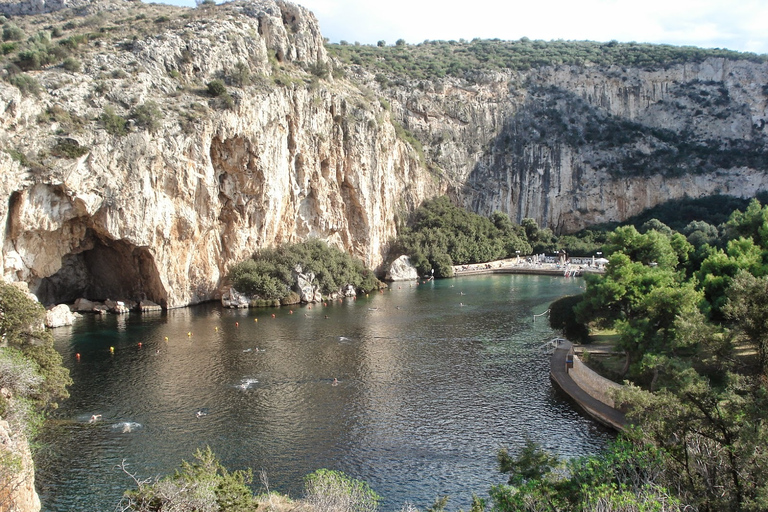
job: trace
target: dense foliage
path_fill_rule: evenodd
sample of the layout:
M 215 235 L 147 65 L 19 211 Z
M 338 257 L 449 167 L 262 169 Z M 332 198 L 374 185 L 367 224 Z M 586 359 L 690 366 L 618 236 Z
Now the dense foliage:
M 415 212 L 409 225 L 403 228 L 393 246 L 393 251 L 410 255 L 411 262 L 422 275 L 430 275 L 434 269 L 434 277 L 450 277 L 454 274 L 451 266 L 492 261 L 516 255 L 516 250 L 523 254 L 530 254 L 532 248 L 527 241 L 524 230 L 521 226 L 514 225 L 506 215 L 497 212 L 490 219 L 454 206 L 447 197 L 443 196 L 426 202 Z
M 138 488 L 126 492 L 119 510 L 143 512 L 178 511 L 204 511 L 213 512 L 218 511 L 247 512 L 256 510 L 257 506 L 248 484 L 253 480 L 251 470 L 229 472 L 222 466 L 208 446 L 203 450 L 196 450 L 194 463 L 183 462 L 180 470 L 171 476 L 154 480 L 140 480 L 133 476 Z
M 230 270 L 229 277 L 236 289 L 244 293 L 266 300 L 280 300 L 288 297 L 295 283 L 294 273 L 298 266 L 304 274 L 313 273 L 322 294 L 327 295 L 337 292 L 347 285 L 353 285 L 357 291 L 367 292 L 379 287 L 380 283 L 372 272 L 364 266 L 362 262 L 320 240 L 314 239 L 301 243 L 281 246 L 275 249 L 261 250 L 251 259 L 236 265 Z
M 56 407 L 58 401 L 68 396 L 66 388 L 71 382 L 68 371 L 62 366 L 61 355 L 54 349 L 52 336 L 45 329 L 43 323 L 45 312 L 41 305 L 15 286 L 0 282 L 0 376 L 0 419 L 7 421 L 13 434 L 25 435 L 29 441 L 38 433 L 47 412 Z M 22 460 L 10 450 L 0 450 L 0 509 L 6 510 L 10 497 L 8 484 L 13 476 L 18 474 L 22 467 Z
M 616 398 L 630 407 L 629 417 L 638 429 L 625 437 L 636 440 L 629 454 L 636 454 L 641 443 L 649 443 L 657 453 L 653 482 L 665 491 L 652 500 L 658 508 L 669 497 L 665 489 L 675 490 L 676 499 L 700 511 L 730 510 L 737 511 L 766 510 L 768 504 L 768 362 L 768 208 L 755 199 L 743 211 L 737 210 L 718 226 L 694 220 L 680 233 L 653 219 L 646 222 L 643 234 L 632 226 L 619 227 L 607 236 L 605 251 L 610 260 L 605 274 L 586 276 L 587 288 L 580 301 L 568 300 L 574 320 L 590 326 L 614 329 L 618 334 L 618 346 L 626 352 L 626 363 L 623 372 L 630 385 Z M 517 489 L 516 500 L 534 500 L 560 493 L 561 480 L 544 476 L 525 488 Z M 637 488 L 630 493 L 636 497 L 643 495 Z M 569 315 L 566 307 L 558 316 Z
M 9 391 L 10 399 L 0 395 L 0 417 L 8 421 L 14 430 L 33 436 L 40 426 L 45 412 L 57 407 L 58 401 L 68 396 L 66 388 L 71 382 L 68 371 L 63 367 L 61 357 L 53 347 L 53 340 L 51 334 L 45 330 L 43 323 L 45 316 L 45 311 L 41 304 L 30 298 L 21 289 L 6 283 L 0 283 L 0 334 L 2 338 L 0 349 L 0 387 Z
M 223 467 L 210 448 L 206 446 L 205 450 L 196 450 L 194 463 L 182 462 L 181 468 L 170 477 L 141 480 L 127 471 L 123 464 L 123 470 L 131 476 L 136 484 L 136 489 L 126 491 L 118 509 L 124 512 L 198 511 L 205 512 L 251 512 L 261 509 L 263 501 L 269 510 L 281 510 L 273 507 L 274 501 L 289 502 L 289 510 L 301 510 L 307 508 L 291 503 L 290 498 L 282 498 L 269 491 L 267 476 L 262 472 L 262 485 L 266 487 L 264 495 L 255 496 L 249 486 L 253 479 L 252 470 L 229 472 Z M 305 478 L 305 495 L 304 502 L 313 512 L 373 512 L 377 510 L 380 498 L 365 482 L 354 479 L 341 472 L 324 469 L 319 469 Z
M 496 212 L 489 218 L 469 212 L 452 204 L 446 196 L 424 202 L 412 215 L 407 225 L 402 227 L 391 248 L 391 254 L 408 254 L 420 274 L 441 277 L 452 277 L 452 266 L 486 262 L 521 255 L 545 253 L 551 255 L 562 249 L 570 256 L 591 256 L 599 252 L 609 254 L 625 243 L 629 256 L 645 263 L 656 262 L 666 266 L 674 260 L 689 272 L 704 259 L 712 248 L 724 247 L 728 240 L 720 235 L 730 228 L 726 222 L 735 208 L 746 208 L 749 201 L 725 196 L 712 196 L 707 198 L 677 200 L 657 206 L 649 212 L 629 219 L 620 227 L 615 224 L 597 226 L 571 234 L 555 235 L 550 228 L 540 228 L 534 219 L 524 218 L 520 225 L 514 224 L 504 213 Z
M 345 43 L 327 45 L 329 52 L 347 64 L 360 65 L 385 74 L 418 79 L 432 79 L 446 76 L 469 77 L 477 75 L 486 70 L 525 70 L 541 66 L 568 65 L 634 66 L 657 69 L 681 63 L 700 62 L 707 58 L 745 59 L 757 62 L 765 62 L 766 56 L 718 49 L 632 43 L 577 41 L 545 41 L 522 38 L 514 41 L 474 39 L 470 41 L 427 41 L 413 45 L 404 44 L 352 45 Z

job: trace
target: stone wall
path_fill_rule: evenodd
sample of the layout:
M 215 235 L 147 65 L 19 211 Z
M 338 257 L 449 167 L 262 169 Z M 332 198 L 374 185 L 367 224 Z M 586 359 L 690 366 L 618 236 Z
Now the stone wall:
M 611 407 L 616 407 L 612 395 L 612 391 L 620 389 L 621 385 L 603 377 L 596 373 L 585 365 L 575 353 L 573 356 L 573 367 L 569 370 L 568 374 L 578 386 L 594 398 Z

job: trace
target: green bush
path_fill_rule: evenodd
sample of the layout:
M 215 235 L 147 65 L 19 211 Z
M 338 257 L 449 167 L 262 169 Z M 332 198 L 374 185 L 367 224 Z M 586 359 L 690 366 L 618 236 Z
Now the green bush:
M 561 331 L 568 340 L 578 343 L 589 343 L 589 332 L 587 327 L 576 319 L 574 308 L 583 298 L 583 294 L 572 296 L 566 296 L 554 301 L 550 306 L 549 323 L 553 329 Z
M 22 29 L 15 25 L 11 24 L 8 24 L 3 27 L 2 37 L 3 41 L 16 41 L 23 40 L 26 35 Z
M 315 512 L 375 512 L 381 498 L 365 482 L 351 478 L 342 472 L 325 469 L 319 469 L 305 478 L 305 499 Z
M 25 71 L 36 70 L 40 69 L 43 64 L 47 59 L 47 58 L 43 56 L 39 50 L 26 50 L 19 52 L 17 60 L 14 63 L 21 69 Z
M 160 128 L 162 120 L 164 116 L 158 104 L 153 101 L 147 101 L 147 102 L 134 108 L 130 117 L 135 121 L 137 127 L 145 129 L 151 133 L 155 132 Z
M 9 83 L 19 89 L 23 95 L 27 96 L 28 95 L 38 96 L 40 92 L 41 88 L 40 84 L 35 78 L 23 73 L 12 75 L 9 79 Z
M 393 244 L 392 250 L 409 255 L 413 264 L 422 275 L 430 275 L 434 269 L 434 277 L 452 277 L 452 265 L 461 265 L 475 263 L 482 263 L 513 256 L 519 251 L 524 254 L 530 254 L 531 247 L 526 240 L 525 233 L 519 226 L 515 226 L 505 214 L 496 211 L 490 219 L 467 211 L 452 204 L 448 198 L 444 196 L 423 203 L 412 215 L 408 226 L 402 229 Z
M 84 146 L 80 146 L 76 140 L 68 138 L 58 139 L 58 141 L 51 150 L 51 154 L 54 156 L 73 159 L 78 158 L 90 152 L 89 148 Z
M 0 386 L 15 390 L 13 418 L 18 424 L 14 426 L 32 437 L 41 424 L 44 412 L 57 407 L 58 401 L 68 396 L 66 387 L 71 384 L 68 370 L 62 366 L 61 355 L 54 349 L 52 335 L 44 329 L 43 323 L 45 311 L 41 304 L 30 298 L 22 290 L 10 284 L 0 283 L 0 336 L 5 343 L 0 349 Z
M 126 135 L 128 133 L 127 120 L 123 117 L 117 114 L 112 106 L 106 105 L 100 117 L 100 121 L 105 130 L 111 135 L 120 136 Z
M 218 97 L 227 94 L 226 86 L 222 80 L 217 79 L 212 81 L 207 84 L 207 91 L 210 96 L 214 97 Z
M 151 483 L 137 480 L 138 488 L 126 492 L 120 504 L 120 510 L 141 512 L 174 511 L 204 511 L 251 512 L 256 510 L 257 505 L 248 486 L 252 481 L 252 471 L 235 471 L 230 473 L 220 463 L 210 448 L 206 446 L 205 450 L 197 450 L 194 463 L 183 461 L 180 469 L 172 476 L 157 480 Z
M 367 292 L 379 287 L 380 283 L 371 271 L 364 266 L 362 262 L 335 248 L 330 247 L 320 240 L 311 240 L 303 243 L 288 245 L 275 249 L 265 249 L 256 254 L 253 259 L 235 265 L 229 272 L 229 278 L 237 290 L 264 300 L 281 300 L 288 296 L 294 283 L 293 273 L 298 264 L 304 273 L 313 273 L 322 294 L 327 295 L 338 291 L 349 283 L 359 291 Z
M 375 45 L 326 44 L 329 53 L 344 64 L 365 66 L 371 73 L 381 72 L 396 77 L 407 77 L 415 79 L 432 79 L 449 75 L 462 78 L 482 77 L 483 70 L 525 70 L 545 66 L 573 65 L 626 66 L 653 69 L 662 69 L 676 64 L 698 62 L 712 57 L 733 60 L 747 60 L 755 62 L 765 62 L 767 56 L 719 49 L 705 49 L 692 47 L 630 43 L 605 43 L 589 41 L 533 41 L 523 38 L 516 41 L 507 41 L 475 39 L 469 42 L 445 41 L 425 41 L 411 46 L 400 40 L 393 46 L 387 46 L 383 39 Z
M 65 134 L 81 131 L 88 121 L 74 112 L 67 111 L 59 105 L 51 105 L 45 112 L 40 114 L 37 119 L 39 123 L 58 123 L 58 133 Z
M 76 72 L 80 71 L 81 65 L 80 61 L 72 57 L 68 57 L 62 62 L 62 67 L 66 70 L 72 72 Z

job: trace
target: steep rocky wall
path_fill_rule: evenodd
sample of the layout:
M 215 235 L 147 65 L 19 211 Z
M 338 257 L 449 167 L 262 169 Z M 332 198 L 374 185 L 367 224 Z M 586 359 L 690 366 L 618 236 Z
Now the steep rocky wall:
M 713 58 L 700 63 L 678 65 L 657 71 L 635 68 L 546 67 L 525 72 L 485 72 L 464 80 L 453 78 L 415 82 L 380 90 L 389 97 L 399 120 L 423 142 L 425 152 L 450 181 L 453 197 L 477 213 L 487 215 L 499 209 L 518 222 L 528 216 L 558 232 L 570 232 L 598 222 L 620 221 L 663 202 L 684 197 L 702 197 L 719 193 L 748 197 L 768 188 L 768 153 L 764 128 L 768 112 L 768 99 L 764 87 L 768 82 L 768 64 Z
M 440 185 L 426 172 L 413 149 L 398 138 L 387 113 L 378 101 L 348 83 L 314 79 L 300 67 L 325 62 L 326 55 L 315 17 L 301 7 L 280 2 L 263 1 L 228 5 L 215 21 L 193 19 L 161 36 L 130 42 L 127 51 L 95 52 L 83 61 L 83 71 L 72 76 L 58 69 L 34 73 L 45 89 L 39 98 L 23 97 L 16 88 L 0 82 L 0 109 L 4 109 L 2 145 L 29 157 L 25 164 L 0 151 L 0 164 L 4 177 L 0 218 L 4 223 L 2 262 L 6 279 L 27 281 L 43 303 L 72 301 L 80 295 L 94 299 L 149 299 L 169 308 L 213 299 L 231 266 L 262 248 L 317 237 L 362 258 L 371 269 L 381 264 L 389 240 L 396 234 L 397 221 L 425 198 L 439 193 Z M 127 119 L 136 107 L 155 101 L 163 116 L 151 130 L 132 126 L 126 135 L 109 134 L 101 124 L 86 121 L 102 117 L 108 105 Z M 204 84 L 239 66 L 246 68 L 251 79 L 248 86 L 228 88 L 234 103 L 231 108 L 204 94 Z M 85 120 L 89 129 L 73 130 L 62 138 L 62 121 L 47 116 L 54 105 Z M 64 139 L 89 150 L 78 158 L 54 157 L 51 152 Z
M 3 464 L 0 474 L 3 478 L 0 481 L 0 510 L 12 512 L 39 512 L 41 508 L 41 503 L 34 484 L 34 468 L 30 451 L 26 438 L 22 435 L 12 431 L 7 421 L 0 419 L 0 458 Z

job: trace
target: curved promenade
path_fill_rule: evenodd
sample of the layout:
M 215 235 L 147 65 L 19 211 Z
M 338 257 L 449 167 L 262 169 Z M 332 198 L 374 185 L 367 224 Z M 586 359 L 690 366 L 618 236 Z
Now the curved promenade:
M 593 397 L 580 387 L 576 383 L 569 375 L 566 361 L 571 349 L 571 342 L 566 342 L 554 350 L 551 360 L 550 375 L 552 381 L 564 392 L 582 409 L 590 416 L 605 425 L 620 431 L 628 424 L 623 412 L 607 405 Z
M 572 265 L 565 267 L 550 263 L 533 264 L 529 263 L 518 263 L 514 259 L 510 260 L 503 260 L 482 264 L 460 265 L 453 265 L 454 277 L 488 274 L 519 274 L 542 275 L 580 276 L 586 273 L 604 273 L 604 268 L 593 267 L 582 265 Z

